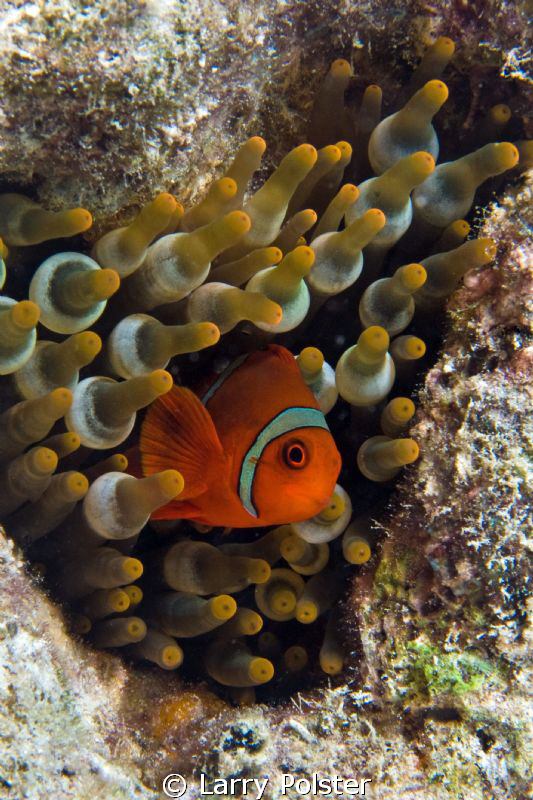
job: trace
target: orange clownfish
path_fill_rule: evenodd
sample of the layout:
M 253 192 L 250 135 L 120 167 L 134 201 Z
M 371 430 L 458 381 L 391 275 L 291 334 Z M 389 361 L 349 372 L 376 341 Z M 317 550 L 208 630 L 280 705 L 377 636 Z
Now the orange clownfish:
M 187 519 L 211 526 L 244 527 L 266 526 L 304 520 L 320 512 L 326 505 L 333 492 L 341 466 L 341 458 L 323 415 L 312 393 L 303 381 L 296 361 L 289 351 L 278 345 L 270 345 L 264 349 L 238 358 L 218 378 L 201 399 L 190 390 L 175 386 L 151 405 L 141 426 L 140 455 L 142 473 L 146 475 L 170 468 L 180 470 L 186 485 L 179 497 L 154 512 L 153 519 Z

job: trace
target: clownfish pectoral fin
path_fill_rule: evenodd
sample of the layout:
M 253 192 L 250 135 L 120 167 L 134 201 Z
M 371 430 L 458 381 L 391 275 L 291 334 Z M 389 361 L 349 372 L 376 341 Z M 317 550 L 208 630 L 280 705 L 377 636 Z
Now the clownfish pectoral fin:
M 183 508 L 181 501 L 198 496 L 207 490 L 209 483 L 209 475 L 225 475 L 227 471 L 227 460 L 211 417 L 209 413 L 195 394 L 188 389 L 174 386 L 172 390 L 159 398 L 149 407 L 141 428 L 140 445 L 143 474 L 150 474 L 168 469 L 177 469 L 182 473 L 185 483 L 184 489 L 176 502 Z

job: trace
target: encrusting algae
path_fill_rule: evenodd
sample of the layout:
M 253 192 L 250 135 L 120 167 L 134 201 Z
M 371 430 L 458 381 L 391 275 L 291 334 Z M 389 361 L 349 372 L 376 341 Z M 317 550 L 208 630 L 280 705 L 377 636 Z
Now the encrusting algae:
M 425 356 L 426 342 L 409 329 L 433 339 L 427 323 L 469 269 L 491 262 L 497 249 L 493 239 L 470 239 L 467 216 L 480 183 L 516 166 L 529 143 L 496 142 L 511 116 L 507 105 L 493 106 L 482 126 L 478 150 L 439 165 L 438 115 L 449 95 L 441 76 L 454 51 L 453 41 L 441 36 L 425 55 L 411 83 L 411 96 L 402 108 L 380 121 L 382 93 L 374 84 L 365 90 L 355 128 L 343 104 L 353 69 L 343 58 L 334 62 L 318 94 L 311 117 L 309 141 L 291 150 L 264 184 L 251 195 L 247 190 L 267 145 L 258 135 L 245 142 L 223 176 L 213 182 L 203 200 L 187 210 L 170 193 L 160 193 L 127 225 L 102 234 L 89 253 L 56 252 L 37 266 L 25 299 L 0 298 L 0 371 L 18 399 L 1 417 L 0 454 L 4 494 L 0 501 L 0 517 L 16 541 L 49 567 L 53 590 L 68 606 L 74 625 L 97 648 L 122 648 L 125 656 L 173 671 L 201 657 L 203 673 L 219 685 L 245 690 L 317 668 L 330 677 L 341 674 L 346 657 L 339 631 L 338 601 L 352 572 L 370 560 L 375 540 L 366 535 L 376 490 L 419 457 L 419 446 L 407 434 L 416 409 L 411 398 L 417 360 Z M 0 194 L 0 235 L 9 247 L 25 247 L 87 231 L 92 221 L 85 208 L 50 213 L 22 194 Z M 349 334 L 335 343 L 322 315 L 336 312 L 339 294 L 351 308 Z M 2 241 L 0 286 L 12 259 Z M 37 322 L 56 336 L 37 336 Z M 90 454 L 122 447 L 125 453 Z M 345 173 L 363 183 L 342 182 Z M 301 639 L 307 629 L 319 632 Z

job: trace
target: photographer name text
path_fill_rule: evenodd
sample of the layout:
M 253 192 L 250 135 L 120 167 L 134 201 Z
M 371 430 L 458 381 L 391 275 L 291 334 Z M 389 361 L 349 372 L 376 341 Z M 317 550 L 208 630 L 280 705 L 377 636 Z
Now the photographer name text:
M 291 774 L 283 774 L 275 781 L 276 785 L 277 796 L 285 797 L 290 796 L 314 797 L 338 795 L 364 797 L 367 785 L 371 783 L 373 779 L 365 778 L 345 777 L 336 775 L 324 777 L 318 773 L 313 773 L 308 778 L 298 777 Z M 245 797 L 251 800 L 262 800 L 268 787 L 274 782 L 267 778 L 218 778 L 214 780 L 200 772 L 200 797 L 231 796 Z M 168 775 L 163 782 L 163 790 L 166 796 L 173 798 L 181 797 L 185 794 L 187 787 L 185 779 L 180 775 Z

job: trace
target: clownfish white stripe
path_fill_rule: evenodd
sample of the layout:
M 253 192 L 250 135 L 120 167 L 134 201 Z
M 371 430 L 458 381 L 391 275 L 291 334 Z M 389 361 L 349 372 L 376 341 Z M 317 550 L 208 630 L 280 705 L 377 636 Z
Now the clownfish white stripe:
M 229 378 L 232 373 L 242 365 L 244 361 L 248 358 L 249 354 L 245 354 L 240 356 L 230 363 L 223 371 L 220 375 L 209 388 L 205 394 L 201 397 L 201 401 L 205 406 L 225 381 Z
M 258 462 L 264 450 L 272 441 L 289 432 L 304 428 L 321 428 L 330 431 L 322 411 L 308 407 L 289 407 L 278 414 L 259 431 L 253 443 L 244 456 L 240 469 L 238 491 L 243 506 L 250 515 L 257 518 L 258 513 L 252 499 L 254 479 Z

